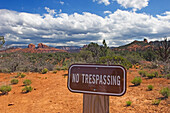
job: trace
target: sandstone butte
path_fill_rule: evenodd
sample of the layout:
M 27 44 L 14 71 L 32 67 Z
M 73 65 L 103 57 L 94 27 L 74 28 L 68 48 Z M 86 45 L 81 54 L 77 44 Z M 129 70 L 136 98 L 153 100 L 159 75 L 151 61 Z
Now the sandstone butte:
M 33 44 L 31 44 L 33 43 L 29 44 L 27 48 L 11 48 L 4 50 L 0 51 L 0 53 L 8 53 L 17 52 L 32 53 L 48 53 L 63 52 L 67 52 L 67 51 L 59 49 L 52 47 L 50 47 L 42 43 L 39 43 L 37 47 Z
M 123 46 L 121 47 L 115 48 L 112 50 L 117 51 L 136 51 L 140 50 L 143 51 L 149 48 L 153 49 L 154 47 L 150 42 L 149 44 L 147 39 L 142 40 L 144 41 L 138 41 L 136 40 L 129 44 L 124 46 L 123 48 Z

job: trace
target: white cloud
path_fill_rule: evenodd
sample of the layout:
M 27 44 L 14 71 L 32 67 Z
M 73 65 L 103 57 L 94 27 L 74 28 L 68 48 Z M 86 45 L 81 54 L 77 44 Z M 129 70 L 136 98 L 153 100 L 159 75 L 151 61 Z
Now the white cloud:
M 111 14 L 113 12 L 109 11 L 104 11 L 104 14 Z
M 148 4 L 149 0 L 117 0 L 117 3 L 126 8 L 133 8 L 134 11 L 138 10 L 136 9 L 140 10 L 145 7 L 149 5 Z
M 45 7 L 45 10 L 51 15 L 57 14 L 56 13 L 54 9 L 53 10 L 49 9 L 51 8 Z
M 61 3 L 59 4 L 64 5 L 64 2 L 62 1 L 59 2 Z
M 163 16 L 159 15 L 157 15 L 158 19 L 165 21 L 166 21 L 170 22 L 170 11 L 165 11 L 167 12 L 163 13 Z
M 109 0 L 93 0 L 93 2 L 98 2 L 100 4 L 104 3 L 106 6 L 110 4 Z
M 76 13 L 72 14 L 61 13 L 53 16 L 50 12 L 50 9 L 46 8 L 50 14 L 45 14 L 43 15 L 26 13 L 7 10 L 1 9 L 0 12 L 0 35 L 4 35 L 7 44 L 19 44 L 38 43 L 43 42 L 41 43 L 46 43 L 50 45 L 56 44 L 73 45 L 78 45 L 82 46 L 82 45 L 90 43 L 92 41 L 97 42 L 101 42 L 98 44 L 102 44 L 102 40 L 105 39 L 107 40 L 109 46 L 114 46 L 123 45 L 129 43 L 129 40 L 139 39 L 140 40 L 146 37 L 150 40 L 155 39 L 159 39 L 165 36 L 170 37 L 170 16 L 169 12 L 166 12 L 162 15 L 157 15 L 157 17 L 153 17 L 153 16 L 142 13 L 130 12 L 126 11 L 118 10 L 112 13 L 111 13 L 104 17 L 94 14 L 88 12 L 84 12 L 81 14 Z

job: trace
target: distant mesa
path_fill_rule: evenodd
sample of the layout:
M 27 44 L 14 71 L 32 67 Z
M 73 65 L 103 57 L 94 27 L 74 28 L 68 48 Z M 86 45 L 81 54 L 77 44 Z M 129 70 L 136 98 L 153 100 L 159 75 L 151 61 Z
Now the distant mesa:
M 50 48 L 48 46 L 42 43 L 39 43 L 37 47 L 38 48 Z M 28 46 L 28 48 L 33 49 L 37 48 L 36 47 L 34 44 L 30 43 Z
M 50 48 L 48 46 L 42 43 L 39 43 L 38 46 L 38 48 Z
M 143 51 L 150 48 L 151 49 L 155 48 L 154 47 L 153 44 L 148 43 L 148 41 L 149 40 L 145 39 L 142 41 L 138 41 L 136 40 L 126 45 L 117 47 L 115 48 L 113 48 L 113 50 L 118 51 Z
M 144 39 L 144 42 L 147 43 L 148 43 L 147 39 Z
M 28 45 L 28 48 L 35 49 L 35 45 L 31 43 L 31 44 Z
M 9 48 L 5 50 L 1 51 L 0 52 L 1 53 L 9 53 L 16 52 L 31 53 L 48 53 L 63 52 L 68 52 L 65 50 L 63 50 L 52 47 L 50 47 L 42 43 L 39 43 L 37 47 L 33 44 L 31 43 L 30 43 L 27 48 Z

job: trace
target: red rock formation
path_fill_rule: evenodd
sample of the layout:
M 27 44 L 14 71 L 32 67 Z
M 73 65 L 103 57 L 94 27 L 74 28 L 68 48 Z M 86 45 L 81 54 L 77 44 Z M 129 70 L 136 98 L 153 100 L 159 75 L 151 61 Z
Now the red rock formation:
M 50 48 L 48 46 L 42 43 L 39 43 L 38 46 L 38 48 Z
M 35 49 L 35 45 L 31 43 L 31 44 L 28 45 L 28 48 Z
M 148 43 L 147 39 L 144 39 L 144 42 L 147 43 Z

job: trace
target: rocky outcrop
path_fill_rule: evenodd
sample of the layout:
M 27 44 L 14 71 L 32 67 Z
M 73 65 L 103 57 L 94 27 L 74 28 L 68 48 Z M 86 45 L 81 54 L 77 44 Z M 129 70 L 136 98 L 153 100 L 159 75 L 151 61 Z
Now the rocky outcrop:
M 16 52 L 31 53 L 50 53 L 63 52 L 67 52 L 67 51 L 59 49 L 52 47 L 50 47 L 42 43 L 39 43 L 37 47 L 37 49 L 35 45 L 31 43 L 31 44 L 28 45 L 28 48 L 11 48 L 1 51 L 0 52 L 1 53 L 9 53 Z
M 146 39 L 143 40 L 145 41 L 143 42 L 148 43 L 148 40 Z
M 38 48 L 50 48 L 48 46 L 42 43 L 39 43 L 38 46 Z
M 142 40 L 144 41 L 138 41 L 136 40 L 129 44 L 115 48 L 113 48 L 113 50 L 118 51 L 143 51 L 147 49 L 151 49 L 154 47 L 149 43 L 148 43 L 147 39 Z
M 35 45 L 31 43 L 31 44 L 28 45 L 28 48 L 35 49 Z

